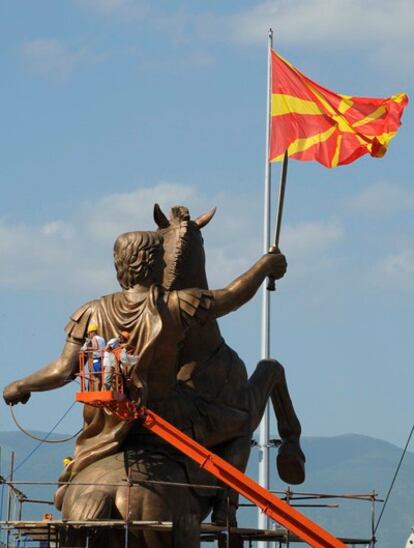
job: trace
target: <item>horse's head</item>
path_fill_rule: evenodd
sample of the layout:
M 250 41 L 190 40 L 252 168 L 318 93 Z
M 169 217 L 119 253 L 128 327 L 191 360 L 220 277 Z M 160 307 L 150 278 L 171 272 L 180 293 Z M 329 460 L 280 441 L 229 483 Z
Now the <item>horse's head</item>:
M 166 217 L 159 206 L 155 203 L 154 210 L 154 219 L 158 227 L 158 231 L 162 234 L 164 242 L 164 259 L 165 265 L 163 280 L 163 286 L 169 289 L 183 289 L 191 287 L 208 288 L 205 269 L 205 257 L 203 241 L 201 230 L 214 216 L 215 208 L 192 221 L 188 208 L 181 206 L 176 206 L 171 209 L 170 220 Z

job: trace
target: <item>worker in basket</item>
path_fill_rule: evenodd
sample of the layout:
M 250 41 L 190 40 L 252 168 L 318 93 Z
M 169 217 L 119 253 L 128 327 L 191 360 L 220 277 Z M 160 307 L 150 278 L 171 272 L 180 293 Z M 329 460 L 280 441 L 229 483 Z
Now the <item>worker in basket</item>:
M 128 378 L 131 368 L 137 364 L 137 357 L 133 353 L 133 348 L 128 345 L 130 334 L 128 331 L 122 331 L 117 337 L 109 340 L 105 348 L 103 364 L 104 372 L 104 389 L 108 391 L 118 387 L 118 391 L 124 391 L 125 381 Z
M 84 352 L 85 358 L 85 363 L 90 364 L 90 358 L 92 355 L 92 366 L 89 370 L 92 377 L 92 383 L 100 385 L 102 365 L 102 356 L 105 346 L 105 339 L 98 334 L 98 327 L 95 323 L 88 326 L 86 339 L 80 350 Z

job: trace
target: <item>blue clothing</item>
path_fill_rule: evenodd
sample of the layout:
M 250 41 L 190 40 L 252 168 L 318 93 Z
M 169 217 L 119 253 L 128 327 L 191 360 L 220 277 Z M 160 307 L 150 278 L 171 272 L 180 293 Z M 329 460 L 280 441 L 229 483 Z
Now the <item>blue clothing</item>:
M 101 372 L 102 369 L 101 364 L 101 358 L 94 358 L 93 360 L 93 364 L 92 368 L 94 372 Z

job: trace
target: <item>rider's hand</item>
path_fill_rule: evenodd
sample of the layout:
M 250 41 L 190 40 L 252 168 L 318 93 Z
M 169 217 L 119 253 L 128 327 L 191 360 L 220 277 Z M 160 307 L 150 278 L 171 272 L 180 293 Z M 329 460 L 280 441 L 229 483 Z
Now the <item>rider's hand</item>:
M 281 251 L 276 247 L 274 246 L 270 248 L 269 253 L 265 255 L 268 271 L 268 275 L 275 279 L 279 279 L 283 277 L 286 272 L 287 268 L 287 262 L 285 256 L 279 252 Z
M 30 396 L 30 392 L 23 392 L 20 387 L 20 383 L 17 381 L 6 386 L 3 393 L 3 397 L 7 405 L 8 404 L 14 405 L 18 403 L 22 403 L 24 404 L 29 400 Z

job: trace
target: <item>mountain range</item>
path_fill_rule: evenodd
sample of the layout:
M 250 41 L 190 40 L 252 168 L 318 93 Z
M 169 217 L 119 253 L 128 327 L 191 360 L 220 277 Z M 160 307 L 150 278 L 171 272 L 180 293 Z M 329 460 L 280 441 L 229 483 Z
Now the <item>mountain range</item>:
M 293 489 L 294 492 L 321 493 L 338 495 L 349 494 L 368 494 L 375 490 L 381 499 L 385 497 L 402 452 L 401 448 L 382 440 L 360 435 L 351 434 L 334 437 L 304 437 L 302 445 L 307 458 L 306 468 L 307 478 L 304 484 Z M 1 463 L 1 476 L 8 476 L 10 451 L 14 449 L 16 457 L 15 479 L 30 481 L 55 481 L 61 472 L 64 457 L 73 454 L 74 441 L 58 444 L 39 444 L 21 433 L 12 431 L 0 433 Z M 395 548 L 404 547 L 414 521 L 414 453 L 408 451 L 396 481 L 377 532 L 378 548 Z M 301 501 L 296 503 L 310 505 L 323 504 L 339 506 L 334 508 L 302 507 L 298 509 L 338 536 L 371 538 L 371 503 L 364 501 L 331 498 L 320 500 Z M 54 486 L 18 485 L 29 498 L 53 500 Z M 40 519 L 43 513 L 51 511 L 57 517 L 58 513 L 51 505 L 23 504 L 23 519 Z M 238 511 L 239 524 L 245 527 L 256 527 L 257 509 L 243 507 Z M 287 488 L 277 477 L 275 466 L 276 449 L 271 449 L 271 490 L 283 491 Z M 259 450 L 253 447 L 247 473 L 257 480 Z M 0 509 L 5 520 L 6 492 L 2 486 L 3 500 Z M 382 503 L 376 503 L 375 523 L 382 508 Z M 38 437 L 43 438 L 46 432 L 35 432 Z M 52 439 L 67 437 L 55 435 Z

